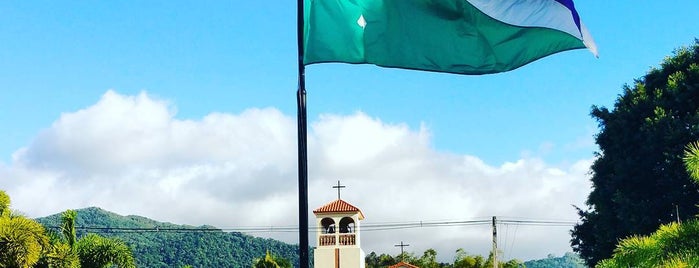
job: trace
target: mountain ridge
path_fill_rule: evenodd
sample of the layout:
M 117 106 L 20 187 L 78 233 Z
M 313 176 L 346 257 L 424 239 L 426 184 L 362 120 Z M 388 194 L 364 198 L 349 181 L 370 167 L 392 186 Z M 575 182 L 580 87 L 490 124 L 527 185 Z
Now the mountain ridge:
M 166 222 L 162 222 L 138 215 L 129 215 L 125 216 L 96 207 L 77 209 L 76 230 L 79 238 L 83 236 L 88 232 L 121 239 L 131 247 L 138 267 L 181 267 L 188 265 L 195 267 L 249 267 L 255 258 L 263 257 L 267 250 L 294 263 L 298 262 L 298 246 L 271 239 L 255 237 L 237 232 L 226 232 L 213 226 L 205 225 L 200 226 L 182 225 Z M 35 219 L 48 229 L 60 233 L 60 213 Z

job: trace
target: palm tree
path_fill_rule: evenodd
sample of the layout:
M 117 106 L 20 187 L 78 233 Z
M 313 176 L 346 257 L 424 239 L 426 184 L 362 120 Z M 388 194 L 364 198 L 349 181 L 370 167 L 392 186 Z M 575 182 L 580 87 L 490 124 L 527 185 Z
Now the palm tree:
M 99 268 L 115 266 L 122 268 L 128 268 L 135 267 L 133 255 L 129 247 L 122 241 L 116 238 L 108 238 L 100 236 L 96 234 L 88 234 L 78 240 L 76 235 L 75 222 L 78 213 L 72 210 L 67 210 L 62 214 L 61 221 L 61 233 L 64 240 L 55 242 L 51 253 L 47 255 L 49 263 L 51 267 L 59 267 L 72 268 L 76 267 L 91 268 Z
M 47 235 L 46 237 L 44 227 L 37 222 L 20 215 L 14 215 L 9 211 L 10 198 L 4 191 L 0 190 L 0 268 L 21 267 L 30 267 L 38 262 L 42 252 L 49 245 Z
M 114 264 L 118 267 L 135 267 L 131 250 L 124 242 L 118 239 L 104 237 L 90 233 L 76 242 L 75 247 L 80 260 L 81 267 L 88 268 L 96 268 L 109 267 Z
M 77 216 L 77 212 L 72 210 L 67 210 L 61 214 L 61 232 L 68 245 L 72 248 L 75 244 L 77 238 L 75 226 L 75 220 Z
M 46 256 L 46 267 L 67 268 L 80 268 L 80 260 L 78 255 L 68 244 L 57 241 L 52 244 L 51 250 Z
M 601 261 L 596 267 L 600 268 L 615 267 L 699 267 L 699 225 L 699 221 L 695 220 L 691 220 L 681 224 L 675 223 L 663 225 L 655 232 L 648 236 L 634 236 L 621 240 L 614 252 L 613 258 Z
M 699 183 L 699 141 L 688 144 L 685 148 L 685 153 L 683 159 L 686 169 L 690 176 L 695 182 L 695 183 Z

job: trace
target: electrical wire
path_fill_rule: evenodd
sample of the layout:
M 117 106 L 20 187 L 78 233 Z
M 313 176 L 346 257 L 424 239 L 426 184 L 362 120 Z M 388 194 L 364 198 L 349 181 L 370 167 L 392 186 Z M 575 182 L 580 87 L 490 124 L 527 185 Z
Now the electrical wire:
M 156 226 L 148 228 L 140 227 L 112 227 L 90 226 L 76 226 L 76 230 L 104 233 L 141 233 L 164 232 L 170 233 L 215 232 L 263 233 L 294 233 L 299 231 L 298 226 L 256 226 L 217 228 L 205 227 L 166 227 Z M 425 228 L 435 228 L 490 225 L 492 220 L 457 220 L 453 221 L 417 221 L 374 223 L 370 223 L 361 225 L 361 230 L 366 232 L 395 230 Z M 567 227 L 572 226 L 578 222 L 573 221 L 555 220 L 536 220 L 532 219 L 526 220 L 498 219 L 496 223 L 501 224 L 520 226 Z M 313 233 L 322 227 L 317 226 L 309 228 L 309 233 Z M 49 229 L 60 230 L 60 226 L 48 226 Z

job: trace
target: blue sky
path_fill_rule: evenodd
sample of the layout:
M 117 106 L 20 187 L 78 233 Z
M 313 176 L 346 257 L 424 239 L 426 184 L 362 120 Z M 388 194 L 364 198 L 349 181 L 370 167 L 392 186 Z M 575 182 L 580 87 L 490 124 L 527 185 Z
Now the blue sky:
M 44 156 L 66 146 L 90 149 L 78 139 L 67 139 L 78 144 L 58 143 L 61 128 L 74 120 L 87 120 L 89 113 L 99 120 L 114 118 L 97 116 L 100 112 L 117 110 L 113 103 L 136 109 L 166 109 L 170 115 L 157 119 L 185 124 L 190 122 L 206 130 L 207 115 L 225 115 L 222 120 L 245 121 L 252 125 L 231 125 L 231 131 L 256 128 L 247 119 L 279 118 L 279 128 L 286 134 L 280 144 L 295 150 L 295 132 L 286 128 L 295 119 L 296 65 L 295 3 L 291 1 L 147 1 L 1 1 L 0 12 L 0 158 L 0 186 L 12 195 L 16 208 L 36 217 L 77 206 L 101 206 L 126 214 L 143 214 L 166 221 L 207 224 L 175 212 L 158 214 L 158 209 L 145 209 L 135 204 L 116 205 L 108 198 L 89 197 L 90 188 L 66 188 L 82 195 L 47 207 L 32 203 L 26 189 L 33 185 L 48 185 L 72 179 L 70 168 L 56 164 L 79 153 L 61 150 L 62 161 Z M 699 1 L 682 0 L 669 3 L 658 1 L 577 1 L 575 5 L 599 46 L 599 59 L 584 49 L 560 53 L 506 73 L 478 76 L 466 76 L 382 68 L 366 65 L 326 64 L 307 66 L 308 114 L 314 140 L 321 149 L 332 135 L 351 138 L 374 132 L 357 129 L 337 133 L 332 126 L 376 128 L 376 133 L 409 138 L 389 144 L 409 141 L 423 145 L 416 151 L 426 151 L 429 159 L 460 158 L 487 174 L 509 174 L 502 180 L 513 180 L 532 172 L 507 173 L 522 167 L 558 176 L 560 170 L 581 185 L 586 185 L 585 169 L 579 170 L 580 163 L 589 163 L 596 148 L 592 139 L 598 124 L 588 116 L 592 105 L 611 106 L 624 85 L 641 76 L 679 46 L 690 44 L 697 35 L 696 18 Z M 358 189 L 354 201 L 368 208 L 372 203 L 362 201 L 362 194 L 384 194 L 370 191 L 372 183 L 347 170 L 311 161 L 311 183 L 320 191 L 311 206 L 333 197 L 331 185 L 341 176 Z M 556 191 L 551 200 L 565 204 L 565 214 L 518 214 L 518 209 L 480 208 L 470 215 L 416 213 L 424 219 L 458 218 L 495 215 L 576 220 L 570 204 L 582 205 L 589 188 Z M 535 250 L 524 249 L 514 257 L 545 257 L 547 252 L 564 253 L 566 229 L 561 231 L 561 243 Z M 271 212 L 284 209 L 275 198 L 253 200 L 250 206 L 268 204 Z M 100 171 L 90 175 L 88 170 L 78 174 L 101 188 L 112 186 L 95 182 L 96 177 L 117 173 Z M 270 215 L 267 222 L 207 222 L 220 225 L 280 224 Z M 287 177 L 295 174 L 286 159 L 277 169 Z M 370 249 L 392 250 L 391 243 L 385 248 L 375 245 L 384 240 L 366 238 Z M 287 189 L 276 196 L 294 195 L 295 176 Z M 399 215 L 366 216 L 379 220 L 402 219 Z M 74 132 L 88 132 L 92 125 L 86 121 Z M 395 186 L 395 180 L 385 184 L 398 193 L 409 190 Z M 173 169 L 155 168 L 160 171 L 179 170 L 193 165 L 187 162 Z M 574 200 L 562 199 L 568 191 L 577 191 Z M 314 155 L 311 149 L 310 161 L 333 160 Z M 204 157 L 192 162 L 203 163 L 220 161 Z M 503 196 L 516 195 L 517 189 L 508 189 Z M 66 166 L 88 165 L 77 160 Z M 378 166 L 377 170 L 389 170 L 395 166 Z M 335 148 L 352 142 L 339 140 Z M 32 180 L 18 180 L 33 173 Z M 46 175 L 50 182 L 35 179 Z M 119 164 L 114 162 L 97 166 L 101 167 Z M 92 152 L 97 155 L 109 154 L 104 151 Z M 363 157 L 343 159 L 360 161 Z M 252 180 L 264 180 L 251 175 Z
M 2 90 L 9 93 L 0 97 L 2 129 L 9 131 L 9 137 L 0 146 L 4 158 L 31 139 L 32 135 L 63 112 L 77 109 L 95 101 L 108 88 L 127 94 L 145 91 L 175 101 L 181 118 L 196 118 L 212 111 L 237 112 L 250 107 L 276 107 L 289 114 L 294 113 L 296 79 L 295 58 L 294 3 L 239 3 L 210 1 L 195 4 L 178 2 L 120 3 L 95 3 L 60 1 L 11 1 L 0 4 L 3 22 L 0 73 Z M 416 128 L 422 121 L 433 130 L 435 147 L 443 150 L 477 155 L 489 163 L 498 164 L 519 157 L 520 151 L 535 151 L 545 141 L 561 146 L 594 132 L 597 124 L 588 116 L 591 105 L 610 105 L 624 84 L 641 75 L 675 48 L 691 42 L 696 34 L 692 19 L 693 1 L 680 1 L 670 6 L 659 2 L 639 4 L 632 1 L 621 1 L 613 4 L 581 2 L 576 5 L 600 47 L 600 58 L 596 59 L 584 50 L 566 52 L 541 60 L 510 73 L 474 77 L 337 64 L 314 65 L 308 68 L 309 117 L 314 118 L 320 113 L 350 113 L 360 110 L 389 122 L 405 122 Z M 546 155 L 551 161 L 590 155 L 592 150 L 586 148 L 570 152 Z

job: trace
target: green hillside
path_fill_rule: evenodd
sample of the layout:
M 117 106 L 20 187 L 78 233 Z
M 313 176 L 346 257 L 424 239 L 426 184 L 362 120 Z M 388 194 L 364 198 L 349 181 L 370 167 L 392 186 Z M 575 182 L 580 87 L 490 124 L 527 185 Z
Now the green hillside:
M 182 267 L 187 264 L 196 267 L 250 267 L 254 258 L 263 257 L 267 250 L 290 261 L 296 266 L 298 262 L 297 245 L 290 245 L 276 240 L 259 238 L 236 232 L 225 232 L 212 226 L 191 226 L 160 222 L 141 216 L 123 216 L 95 207 L 78 209 L 76 222 L 78 237 L 84 236 L 87 232 L 94 233 L 109 237 L 118 237 L 127 243 L 132 249 L 138 267 Z M 576 254 L 569 253 L 561 257 L 550 256 L 546 259 L 529 261 L 525 262 L 526 267 L 531 268 L 547 267 L 570 268 L 578 268 L 585 267 Z M 50 230 L 58 231 L 60 219 L 60 214 L 36 219 Z
M 76 227 L 90 227 L 86 232 L 95 233 L 109 237 L 118 237 L 127 243 L 132 249 L 138 267 L 181 267 L 185 265 L 190 265 L 194 267 L 250 267 L 254 258 L 258 258 L 264 256 L 267 250 L 294 263 L 298 263 L 297 245 L 290 245 L 276 240 L 259 238 L 235 232 L 224 232 L 211 226 L 190 226 L 159 222 L 140 216 L 123 216 L 98 208 L 93 207 L 77 210 Z M 36 219 L 47 228 L 58 231 L 60 219 L 60 213 L 50 216 Z M 85 235 L 86 229 L 78 228 L 78 237 Z
M 585 268 L 587 267 L 579 256 L 574 253 L 570 252 L 561 257 L 557 257 L 550 254 L 546 259 L 528 261 L 524 263 L 527 268 Z

